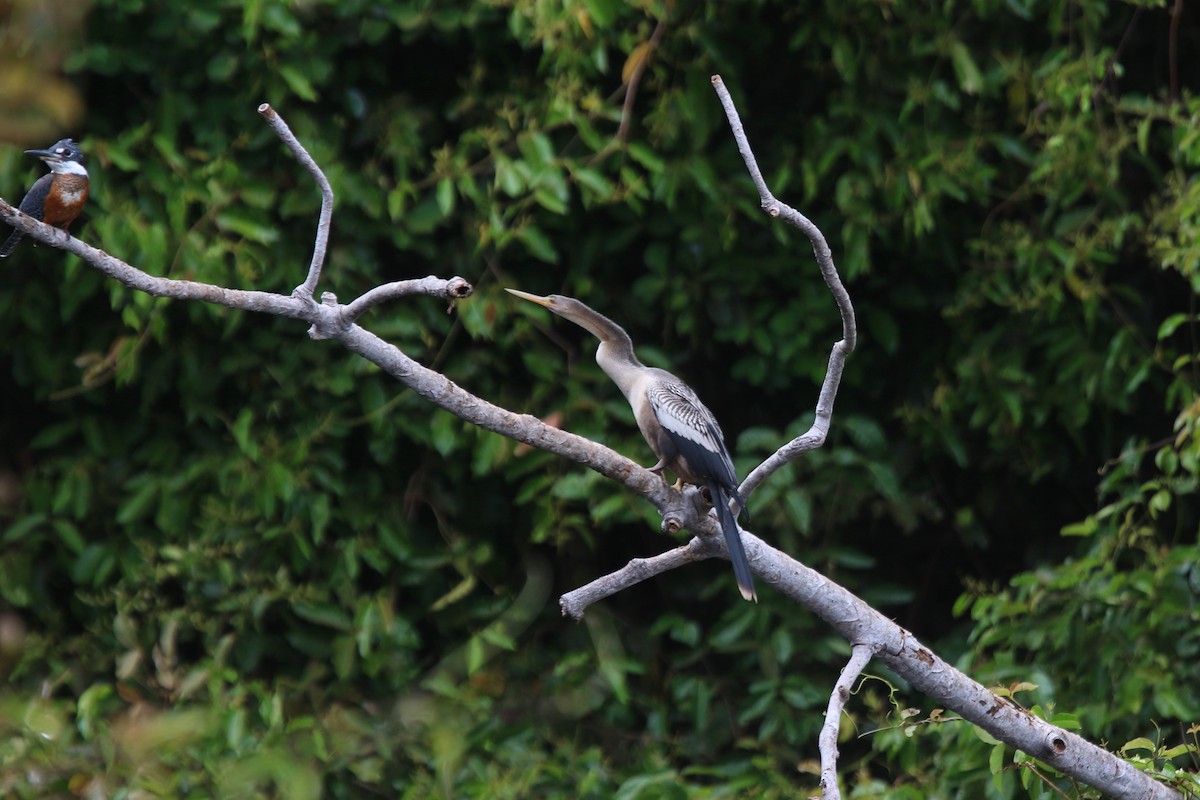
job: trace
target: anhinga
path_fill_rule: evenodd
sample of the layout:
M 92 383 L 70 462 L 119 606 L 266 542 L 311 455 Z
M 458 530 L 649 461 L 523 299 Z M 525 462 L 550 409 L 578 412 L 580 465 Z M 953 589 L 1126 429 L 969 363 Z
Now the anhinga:
M 738 503 L 739 511 L 745 507 L 738 492 L 735 471 L 720 428 L 712 412 L 704 406 L 692 389 L 668 371 L 643 365 L 635 355 L 631 338 L 620 326 L 576 299 L 560 295 L 539 296 L 507 288 L 512 294 L 542 306 L 586 329 L 600 340 L 595 359 L 601 368 L 619 387 L 631 405 L 638 427 L 659 461 L 651 470 L 660 473 L 664 467 L 686 482 L 707 487 L 724 533 L 739 590 L 746 600 L 757 600 L 751 571 L 744 551 L 736 518 L 729 505 L 730 498 Z

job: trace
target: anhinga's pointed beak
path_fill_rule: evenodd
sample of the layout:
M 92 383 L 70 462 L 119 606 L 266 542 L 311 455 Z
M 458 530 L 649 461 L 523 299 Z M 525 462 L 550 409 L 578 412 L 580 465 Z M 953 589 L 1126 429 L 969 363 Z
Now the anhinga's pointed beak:
M 507 288 L 504 290 L 518 297 L 542 306 L 552 310 L 556 309 L 552 298 L 540 296 L 514 289 Z

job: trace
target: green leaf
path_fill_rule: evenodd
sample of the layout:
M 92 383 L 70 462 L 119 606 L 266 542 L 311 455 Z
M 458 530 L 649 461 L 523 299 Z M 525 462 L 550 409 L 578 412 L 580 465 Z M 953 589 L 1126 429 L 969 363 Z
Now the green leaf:
M 278 73 L 288 85 L 292 92 L 304 101 L 313 102 L 317 100 L 318 94 L 314 86 L 306 75 L 301 72 L 298 68 L 288 64 L 282 64 L 278 66 Z
M 455 189 L 452 180 L 448 178 L 443 178 L 437 182 L 436 193 L 438 206 L 443 216 L 449 217 L 454 210 L 456 197 Z
M 78 555 L 82 553 L 86 546 L 86 543 L 79 530 L 72 522 L 62 519 L 56 519 L 52 524 L 62 544 L 73 554 Z
M 161 487 L 160 483 L 151 477 L 143 476 L 130 484 L 138 486 L 135 492 L 119 506 L 116 515 L 116 521 L 122 525 L 127 525 L 144 517 L 149 513 L 151 506 L 158 497 Z
M 624 5 L 620 0 L 584 0 L 584 4 L 590 16 L 592 22 L 599 28 L 607 28 L 613 25 Z
M 1179 327 L 1192 321 L 1196 318 L 1192 315 L 1181 313 L 1177 313 L 1169 316 L 1159 325 L 1157 335 L 1158 341 L 1162 341 L 1170 337 Z
M 553 264 L 558 262 L 559 256 L 549 238 L 538 228 L 531 224 L 527 224 L 518 229 L 514 233 L 515 238 L 522 243 L 530 254 L 542 261 Z
M 1144 737 L 1138 737 L 1127 742 L 1120 748 L 1120 752 L 1125 753 L 1134 750 L 1145 750 L 1152 753 L 1156 751 L 1157 747 L 1152 741 Z
M 1061 535 L 1066 536 L 1092 536 L 1098 531 L 1099 527 L 1098 520 L 1094 517 L 1089 517 L 1082 521 L 1065 525 L 1060 531 Z
M 563 215 L 567 214 L 567 206 L 564 198 L 557 192 L 547 188 L 540 186 L 534 189 L 533 195 L 536 201 L 544 208 L 556 214 Z
M 239 449 L 251 459 L 257 459 L 259 455 L 259 449 L 253 438 L 252 429 L 254 422 L 254 414 L 250 408 L 244 408 L 239 413 L 236 419 L 230 427 L 230 431 Z
M 242 208 L 235 209 L 231 208 L 221 212 L 216 217 L 217 227 L 223 231 L 231 232 L 255 242 L 266 245 L 273 244 L 279 240 L 279 232 L 274 226 L 258 221 L 257 216 Z
M 969 95 L 975 95 L 981 91 L 983 84 L 983 78 L 967 46 L 961 42 L 954 42 L 951 46 L 951 56 L 959 85 L 963 92 Z
M 433 414 L 432 422 L 430 429 L 432 443 L 436 450 L 444 457 L 450 455 L 456 448 L 460 424 L 457 418 L 448 412 L 438 411 Z
M 328 604 L 319 604 L 304 602 L 296 602 L 291 605 L 297 616 L 309 622 L 349 633 L 352 629 L 352 622 L 348 615 L 341 608 Z
M 631 142 L 627 147 L 628 154 L 638 163 L 647 169 L 652 173 L 657 174 L 664 172 L 665 168 L 665 161 L 647 146 L 639 142 Z

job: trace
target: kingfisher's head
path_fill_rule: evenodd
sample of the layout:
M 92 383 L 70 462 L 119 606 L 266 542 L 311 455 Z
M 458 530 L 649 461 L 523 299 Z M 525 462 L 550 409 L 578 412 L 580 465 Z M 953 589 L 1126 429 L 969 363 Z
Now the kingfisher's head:
M 35 156 L 46 162 L 52 172 L 77 174 L 86 176 L 87 172 L 83 164 L 84 156 L 78 144 L 69 138 L 61 140 L 49 148 L 42 150 L 26 150 L 26 154 Z

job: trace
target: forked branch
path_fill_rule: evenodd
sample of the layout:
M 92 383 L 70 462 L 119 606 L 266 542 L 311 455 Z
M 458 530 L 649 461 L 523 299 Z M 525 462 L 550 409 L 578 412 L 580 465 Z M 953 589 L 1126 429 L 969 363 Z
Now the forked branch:
M 833 296 L 841 315 L 842 339 L 833 345 L 824 382 L 818 396 L 814 423 L 808 431 L 783 446 L 750 473 L 740 487 L 741 496 L 749 497 L 763 481 L 781 467 L 803 454 L 823 445 L 828 433 L 834 405 L 846 358 L 855 348 L 857 339 L 856 324 L 852 303 L 836 269 L 828 243 L 819 228 L 799 211 L 780 201 L 771 193 L 754 156 L 739 115 L 732 98 L 719 75 L 714 75 L 711 80 L 726 114 L 737 146 L 760 196 L 761 207 L 773 218 L 778 217 L 799 230 L 810 240 L 819 270 Z
M 819 228 L 800 212 L 775 198 L 768 186 L 751 148 L 733 99 L 719 76 L 712 76 L 712 82 L 727 116 L 736 143 L 760 197 L 761 206 L 773 218 L 780 218 L 803 232 L 811 242 L 818 268 L 834 299 L 842 320 L 842 339 L 832 346 L 826 376 L 818 395 L 814 422 L 808 431 L 784 445 L 750 473 L 740 486 L 739 492 L 745 499 L 767 478 L 781 467 L 804 453 L 822 446 L 828 434 L 834 405 L 846 359 L 856 345 L 856 323 L 852 303 L 837 271 L 828 243 Z M 586 607 L 585 598 L 606 596 L 633 585 L 657 573 L 646 567 L 685 563 L 694 559 L 697 552 L 718 552 L 728 558 L 725 547 L 711 543 L 699 548 L 687 544 L 682 548 L 689 556 L 667 554 L 639 564 L 637 569 L 625 568 L 569 593 L 561 601 L 565 613 L 579 618 Z M 709 536 L 716 529 L 709 520 L 699 528 L 689 527 L 694 533 Z M 751 552 L 752 546 L 747 543 L 746 547 L 754 573 L 761 576 Z M 758 546 L 769 547 L 757 539 L 753 539 Z

